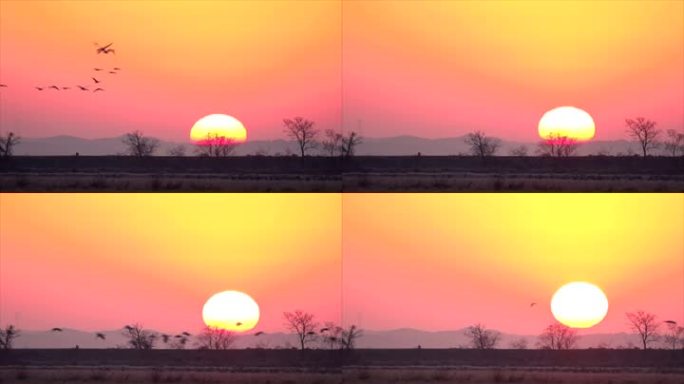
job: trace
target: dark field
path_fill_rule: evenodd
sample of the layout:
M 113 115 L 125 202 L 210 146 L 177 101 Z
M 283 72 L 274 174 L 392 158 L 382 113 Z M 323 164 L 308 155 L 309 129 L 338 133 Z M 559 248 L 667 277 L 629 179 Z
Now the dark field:
M 26 157 L 19 156 L 0 162 L 0 191 L 51 192 L 110 192 L 123 191 L 216 192 L 431 192 L 464 191 L 483 192 L 516 191 L 530 192 L 539 191 L 597 192 L 601 191 L 650 192 L 684 191 L 684 158 L 592 157 L 558 158 L 526 157 L 497 157 L 484 159 L 459 156 L 356 157 L 351 159 L 316 157 L 302 159 L 297 157 L 232 157 L 228 158 L 170 157 L 137 158 L 116 156 L 87 157 L 83 156 Z
M 684 384 L 684 352 L 625 350 L 575 350 L 571 351 L 507 350 L 480 351 L 468 350 L 358 350 L 349 355 L 341 355 L 336 351 L 311 350 L 304 353 L 294 350 L 231 350 L 227 351 L 167 350 L 140 351 L 128 350 L 13 350 L 0 352 L 0 383 L 61 383 L 84 382 L 123 383 L 283 383 L 429 383 L 433 382 L 454 383 L 639 383 Z

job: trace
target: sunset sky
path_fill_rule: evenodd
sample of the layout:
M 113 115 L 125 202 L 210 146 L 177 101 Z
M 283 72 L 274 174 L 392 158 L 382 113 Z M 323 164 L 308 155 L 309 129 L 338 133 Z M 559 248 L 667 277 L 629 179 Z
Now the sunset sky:
M 366 329 L 413 328 L 427 330 L 454 330 L 479 322 L 504 332 L 536 334 L 553 321 L 549 303 L 555 290 L 566 283 L 577 280 L 592 282 L 603 289 L 609 301 L 608 315 L 601 324 L 579 333 L 629 332 L 624 312 L 641 309 L 655 313 L 662 320 L 669 319 L 684 323 L 684 202 L 681 195 L 577 194 L 345 194 L 343 213 L 343 322 L 357 324 Z
M 123 325 L 138 322 L 149 328 L 170 332 L 188 330 L 194 333 L 202 327 L 202 307 L 212 294 L 225 290 L 241 290 L 252 296 L 260 306 L 261 319 L 254 331 L 283 331 L 283 312 L 299 309 L 315 313 L 319 320 L 340 322 L 341 258 L 340 195 L 184 194 L 95 194 L 19 195 L 1 194 L 0 202 L 0 324 L 12 323 L 23 329 L 49 329 L 56 326 L 86 330 L 120 329 Z
M 683 128 L 684 120 L 684 3 L 680 1 L 610 1 L 352 1 L 344 3 L 343 26 L 344 117 L 355 129 L 359 119 L 366 135 L 379 136 L 406 134 L 428 137 L 455 136 L 478 128 L 505 139 L 537 140 L 536 127 L 543 113 L 553 107 L 571 105 L 586 110 L 596 121 L 596 139 L 624 138 L 624 118 L 641 114 L 657 121 L 662 128 Z
M 596 139 L 624 139 L 624 118 L 642 115 L 657 121 L 660 127 L 683 129 L 684 117 L 684 4 L 680 1 L 446 1 L 169 1 L 25 1 L 0 1 L 0 82 L 9 85 L 0 91 L 0 130 L 13 130 L 25 137 L 42 137 L 67 134 L 89 138 L 118 136 L 134 128 L 166 140 L 187 141 L 190 127 L 201 116 L 220 112 L 239 118 L 248 129 L 248 140 L 283 138 L 281 119 L 301 115 L 316 121 L 319 128 L 359 130 L 366 137 L 412 135 L 431 138 L 460 136 L 476 128 L 512 140 L 537 140 L 537 123 L 545 111 L 557 106 L 572 105 L 590 112 L 596 123 Z M 93 94 L 72 89 L 78 84 L 92 86 L 91 76 L 99 77 L 106 91 Z M 115 44 L 116 55 L 96 55 L 94 42 Z M 69 91 L 36 91 L 33 86 L 72 86 Z M 122 67 L 118 75 L 92 71 L 93 67 L 112 68 Z
M 4 1 L 0 1 L 0 82 L 9 85 L 0 92 L 0 123 L 4 130 L 10 127 L 27 138 L 66 134 L 90 138 L 113 137 L 134 129 L 168 140 L 189 141 L 190 128 L 200 118 L 211 113 L 225 113 L 236 117 L 247 126 L 249 140 L 282 137 L 282 118 L 304 115 L 316 121 L 321 128 L 339 128 L 341 83 L 340 54 L 340 3 L 321 1 L 88 1 Z M 33 87 L 43 85 L 93 86 L 92 76 L 99 78 L 105 91 L 94 94 L 72 89 L 68 91 L 37 92 Z M 102 45 L 112 42 L 115 54 L 97 55 L 94 41 Z M 94 67 L 109 68 L 117 66 L 122 69 L 118 75 L 92 71 Z
M 88 330 L 116 329 L 133 321 L 161 331 L 198 330 L 202 325 L 201 309 L 205 301 L 216 292 L 231 289 L 248 292 L 261 306 L 261 320 L 255 331 L 284 331 L 282 312 L 300 309 L 314 313 L 318 319 L 360 325 L 363 329 L 380 330 L 408 327 L 429 330 L 455 330 L 479 321 L 505 332 L 536 334 L 553 320 L 548 303 L 555 290 L 569 281 L 589 280 L 606 291 L 610 307 L 605 321 L 587 332 L 627 332 L 624 312 L 643 309 L 684 324 L 684 202 L 681 195 L 553 194 L 490 195 L 396 194 L 155 195 L 63 194 L 52 195 L 4 194 L 0 196 L 0 324 L 14 323 L 22 329 L 47 329 L 56 326 Z

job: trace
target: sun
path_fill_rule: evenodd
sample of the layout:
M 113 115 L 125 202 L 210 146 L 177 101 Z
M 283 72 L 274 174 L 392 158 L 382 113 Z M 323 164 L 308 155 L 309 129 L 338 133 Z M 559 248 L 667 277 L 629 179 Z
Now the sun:
M 236 143 L 246 142 L 247 132 L 243 124 L 234 117 L 223 114 L 211 114 L 200 119 L 191 127 L 190 136 L 191 140 L 196 143 L 201 143 L 208 140 L 219 138 L 223 138 L 231 140 Z
M 586 282 L 571 282 L 560 287 L 553 296 L 551 302 L 551 310 L 555 318 L 561 323 L 569 327 L 576 328 L 589 328 L 601 322 L 607 314 L 608 308 L 608 299 L 601 289 L 596 285 Z
M 587 141 L 592 139 L 595 134 L 595 125 L 591 116 L 585 110 L 570 106 L 562 106 L 550 110 L 545 113 L 540 120 L 538 126 L 539 135 L 543 140 L 561 137 L 565 137 L 579 141 Z
M 245 293 L 238 291 L 231 290 L 217 293 L 210 297 L 203 307 L 202 314 L 204 323 L 209 327 L 213 327 L 232 331 L 243 332 L 253 329 L 258 323 L 260 315 L 259 307 L 255 300 Z

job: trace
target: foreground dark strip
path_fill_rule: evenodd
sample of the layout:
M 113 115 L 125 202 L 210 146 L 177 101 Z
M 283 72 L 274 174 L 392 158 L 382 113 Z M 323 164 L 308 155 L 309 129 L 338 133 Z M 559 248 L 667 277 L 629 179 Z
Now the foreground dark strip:
M 0 191 L 7 192 L 680 192 L 684 191 L 684 158 L 587 157 L 569 158 L 500 157 L 483 159 L 468 157 L 362 157 L 348 159 L 317 157 L 308 158 L 286 157 L 185 158 L 163 157 L 138 158 L 126 157 L 63 157 L 16 157 L 0 161 Z
M 323 350 L 263 350 L 255 349 L 218 351 L 200 350 L 151 350 L 147 351 L 120 349 L 17 349 L 0 352 L 0 366 L 123 366 L 230 367 L 234 368 L 247 367 L 372 367 L 440 366 L 479 367 L 501 367 L 608 368 L 684 368 L 684 351 L 656 350 L 623 350 L 599 349 L 556 351 L 540 350 L 474 350 L 452 349 L 363 349 L 350 352 Z

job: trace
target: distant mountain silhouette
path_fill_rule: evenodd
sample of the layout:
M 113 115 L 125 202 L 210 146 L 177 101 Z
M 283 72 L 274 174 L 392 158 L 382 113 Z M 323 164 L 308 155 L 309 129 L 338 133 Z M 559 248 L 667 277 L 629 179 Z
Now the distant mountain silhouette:
M 388 156 L 402 156 L 415 155 L 419 152 L 423 155 L 456 155 L 469 153 L 468 147 L 464 141 L 464 136 L 457 137 L 430 139 L 411 136 L 396 136 L 379 138 L 365 137 L 356 151 L 357 155 Z M 46 156 L 55 155 L 72 155 L 77 154 L 90 156 L 119 155 L 124 153 L 125 147 L 122 141 L 122 136 L 118 137 L 94 139 L 87 139 L 64 135 L 44 138 L 23 138 L 20 144 L 16 148 L 16 155 Z M 286 155 L 298 152 L 297 145 L 291 141 L 279 140 L 259 140 L 249 141 L 237 147 L 235 154 L 239 156 L 262 154 L 263 155 Z M 624 140 L 594 141 L 581 144 L 577 152 L 578 155 L 589 155 L 603 153 L 614 155 L 620 154 L 625 155 L 636 153 L 637 148 L 635 143 Z M 500 148 L 496 155 L 509 155 L 511 150 L 522 145 L 526 145 L 529 155 L 535 155 L 537 142 L 519 142 L 502 140 Z M 166 155 L 170 149 L 180 144 L 184 145 L 188 156 L 194 155 L 194 149 L 192 144 L 167 141 L 161 141 L 156 155 Z M 319 153 L 314 150 L 313 154 Z
M 358 348 L 380 348 L 396 349 L 415 348 L 419 345 L 423 348 L 468 348 L 469 344 L 463 329 L 447 331 L 427 331 L 405 328 L 401 329 L 376 331 L 364 330 L 363 335 L 358 341 Z M 96 339 L 95 333 L 63 328 L 63 332 L 21 330 L 21 336 L 17 338 L 15 344 L 16 348 L 73 348 L 77 345 L 81 348 L 126 348 L 126 341 L 121 330 L 100 331 L 106 335 L 106 340 Z M 234 348 L 252 348 L 260 345 L 266 348 L 289 348 L 298 345 L 294 335 L 278 332 L 255 336 L 251 333 L 239 336 L 235 344 Z M 577 348 L 595 348 L 602 345 L 609 348 L 623 348 L 638 345 L 638 337 L 633 334 L 622 333 L 606 334 L 586 334 L 580 333 L 581 337 L 578 342 Z M 537 335 L 526 335 L 502 334 L 498 348 L 509 348 L 512 341 L 524 338 L 528 344 L 528 348 L 534 348 L 537 340 Z M 187 348 L 196 348 L 195 340 L 191 339 L 187 344 Z M 156 348 L 169 348 L 159 340 Z M 316 348 L 321 345 L 315 342 Z

